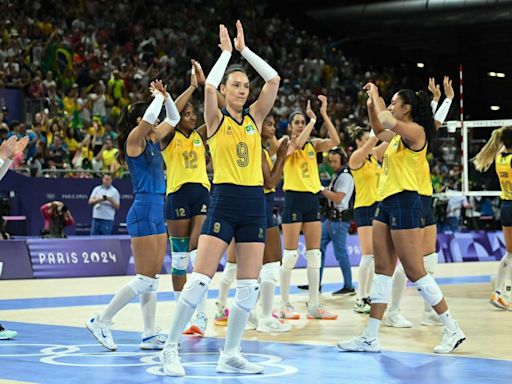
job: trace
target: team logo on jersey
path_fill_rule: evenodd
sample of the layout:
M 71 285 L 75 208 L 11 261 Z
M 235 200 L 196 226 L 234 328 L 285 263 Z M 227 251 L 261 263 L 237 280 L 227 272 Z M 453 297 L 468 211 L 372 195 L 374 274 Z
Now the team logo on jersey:
M 201 144 L 200 140 L 198 139 L 194 139 L 193 144 L 195 146 L 200 146 Z
M 181 147 L 182 143 L 182 141 L 181 140 L 177 140 L 176 142 L 176 146 L 179 147 Z
M 246 126 L 246 132 L 251 135 L 255 133 L 255 127 L 250 124 Z
M 202 204 L 202 206 L 200 212 L 202 213 L 206 213 L 207 211 L 207 206 L 206 204 Z
M 232 128 L 228 125 L 226 128 L 226 135 L 232 135 Z
M 308 154 L 309 157 L 311 158 L 315 157 L 315 152 L 313 151 L 309 151 Z

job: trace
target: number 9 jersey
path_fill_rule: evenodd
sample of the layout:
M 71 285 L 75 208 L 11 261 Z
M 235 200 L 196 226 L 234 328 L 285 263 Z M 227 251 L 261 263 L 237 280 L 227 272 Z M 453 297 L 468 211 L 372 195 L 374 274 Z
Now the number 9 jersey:
M 208 140 L 214 172 L 213 184 L 232 184 L 242 186 L 263 186 L 261 137 L 254 120 L 247 110 L 243 110 L 241 122 L 236 121 L 225 108 L 221 110 L 223 115 L 218 129 Z
M 502 192 L 500 196 L 502 200 L 512 200 L 512 153 L 501 153 L 496 156 L 495 163 L 495 169 L 499 179 L 500 185 Z
M 184 184 L 191 183 L 202 184 L 206 189 L 210 190 L 210 183 L 208 179 L 206 168 L 206 151 L 201 137 L 196 131 L 192 131 L 188 137 L 183 133 L 176 129 L 172 140 L 162 152 L 166 167 L 167 188 L 166 195 L 178 191 Z

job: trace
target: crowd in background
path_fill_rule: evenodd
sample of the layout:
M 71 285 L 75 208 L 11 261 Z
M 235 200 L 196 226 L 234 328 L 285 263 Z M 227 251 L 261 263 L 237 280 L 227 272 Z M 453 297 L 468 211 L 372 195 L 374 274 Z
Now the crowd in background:
M 208 72 L 219 52 L 202 48 L 217 46 L 218 23 L 242 18 L 245 27 L 250 33 L 251 44 L 257 52 L 276 68 L 282 78 L 280 90 L 274 108 L 278 137 L 287 132 L 288 116 L 292 111 L 305 108 L 307 100 L 316 100 L 316 94 L 326 94 L 329 101 L 328 112 L 339 133 L 343 145 L 349 153 L 353 143 L 347 132 L 351 125 L 368 126 L 364 86 L 370 80 L 378 85 L 380 94 L 388 100 L 394 92 L 410 83 L 409 75 L 401 68 L 380 68 L 365 67 L 354 57 L 346 57 L 341 46 L 330 38 L 314 35 L 310 26 L 301 29 L 291 20 L 269 15 L 264 4 L 255 6 L 248 0 L 220 0 L 213 6 L 211 2 L 196 0 L 165 2 L 120 1 L 108 2 L 98 0 L 78 1 L 73 7 L 64 1 L 54 1 L 51 8 L 41 0 L 31 1 L 4 1 L 0 5 L 0 88 L 18 88 L 26 97 L 26 121 L 18 121 L 11 118 L 7 109 L 0 104 L 0 141 L 11 135 L 29 135 L 30 142 L 26 151 L 15 159 L 13 168 L 34 176 L 53 177 L 98 177 L 104 172 L 110 172 L 116 177 L 123 177 L 127 172 L 116 160 L 117 122 L 123 107 L 136 101 L 149 100 L 148 84 L 154 78 L 164 79 L 174 96 L 179 95 L 188 85 L 191 58 L 197 59 Z M 450 142 L 441 144 L 430 161 L 435 192 L 441 192 L 445 188 L 457 189 L 462 169 L 455 150 L 458 144 Z M 328 179 L 332 171 L 323 157 L 319 156 L 321 177 Z M 326 131 L 320 120 L 311 136 L 326 137 Z M 251 76 L 255 81 L 250 91 L 257 96 L 262 83 L 258 76 Z M 202 94 L 197 94 L 194 101 L 198 109 L 198 116 L 202 116 Z M 243 60 L 235 57 L 234 62 Z

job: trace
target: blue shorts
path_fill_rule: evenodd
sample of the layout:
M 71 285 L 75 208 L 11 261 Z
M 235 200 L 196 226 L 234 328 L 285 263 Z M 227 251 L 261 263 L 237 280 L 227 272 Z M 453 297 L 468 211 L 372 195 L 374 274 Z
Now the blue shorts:
M 380 202 L 376 202 L 369 206 L 354 208 L 354 219 L 356 223 L 357 227 L 372 226 L 373 220 L 375 216 L 375 212 Z
M 241 186 L 230 184 L 221 184 L 214 186 L 210 200 L 210 205 L 206 219 L 202 227 L 201 234 L 214 236 L 224 241 L 229 244 L 234 237 L 236 242 L 265 242 L 266 221 L 265 206 L 265 199 L 263 187 Z
M 266 212 L 266 228 L 269 229 L 277 226 L 277 221 L 275 217 L 273 212 L 274 204 L 274 200 L 275 192 L 273 192 L 265 194 Z
M 436 224 L 433 213 L 433 211 L 432 196 L 430 196 L 420 195 L 421 200 L 423 209 L 423 217 L 424 215 L 423 227 L 427 227 Z
M 128 232 L 131 237 L 141 237 L 166 233 L 166 227 L 164 217 L 164 195 L 154 194 L 136 194 L 135 199 L 127 214 L 126 222 Z
M 320 206 L 317 194 L 307 192 L 285 191 L 285 200 L 282 215 L 282 224 L 320 221 Z
M 422 228 L 423 218 L 423 206 L 419 194 L 414 191 L 403 191 L 386 198 L 380 203 L 375 212 L 375 219 L 388 225 L 389 225 L 391 230 Z
M 512 226 L 512 200 L 501 200 L 500 217 L 502 226 Z
M 195 216 L 207 214 L 209 202 L 209 191 L 202 184 L 194 183 L 188 183 L 183 185 L 180 189 L 166 196 L 165 213 L 166 220 L 180 220 L 189 219 Z

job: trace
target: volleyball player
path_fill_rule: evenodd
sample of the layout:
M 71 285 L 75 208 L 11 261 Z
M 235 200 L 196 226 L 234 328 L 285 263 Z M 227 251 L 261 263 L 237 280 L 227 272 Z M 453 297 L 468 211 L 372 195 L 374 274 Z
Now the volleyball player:
M 495 282 L 495 289 L 490 298 L 490 303 L 497 308 L 512 310 L 512 304 L 507 301 L 504 295 L 505 283 L 507 278 L 512 280 L 512 126 L 505 126 L 493 131 L 490 139 L 480 151 L 473 160 L 476 169 L 481 172 L 486 171 L 495 161 L 495 169 L 500 182 L 501 191 L 501 204 L 500 215 L 505 243 L 506 251 L 499 264 Z
M 378 206 L 373 224 L 373 239 L 375 262 L 375 275 L 371 295 L 371 308 L 369 322 L 360 336 L 345 342 L 336 344 L 341 351 L 355 351 L 380 352 L 378 336 L 381 321 L 388 302 L 392 286 L 392 278 L 398 256 L 408 277 L 424 300 L 430 304 L 439 315 L 444 324 L 442 340 L 434 349 L 434 353 L 448 353 L 452 351 L 466 339 L 458 324 L 452 317 L 442 293 L 436 282 L 425 270 L 422 249 L 423 233 L 421 229 L 423 214 L 421 200 L 419 193 L 424 170 L 422 162 L 426 162 L 426 154 L 428 143 L 435 132 L 435 126 L 429 103 L 429 96 L 423 91 L 417 93 L 409 89 L 402 89 L 394 95 L 387 110 L 375 84 L 369 83 L 364 87 L 371 99 L 369 106 L 370 123 L 376 134 L 388 128 L 389 144 L 384 156 L 383 171 L 379 181 L 379 193 L 382 200 Z
M 436 251 L 437 229 L 433 213 L 432 195 L 433 191 L 429 165 L 428 162 L 422 162 L 423 170 L 419 173 L 423 177 L 419 191 L 420 197 L 422 202 L 424 218 L 423 240 L 422 244 L 424 257 L 423 258 L 426 271 L 433 277 L 438 263 L 438 255 Z M 400 312 L 400 306 L 403 295 L 406 288 L 407 278 L 403 267 L 400 263 L 396 269 L 393 278 L 393 285 L 390 304 L 383 323 L 388 326 L 400 328 L 407 328 L 412 327 L 412 323 Z M 431 106 L 436 128 L 437 130 L 445 120 L 449 111 L 454 96 L 454 92 L 451 81 L 447 75 L 443 80 L 443 88 L 446 97 L 440 107 L 437 109 L 441 94 L 440 87 L 436 84 L 434 79 L 430 77 L 428 89 L 433 95 Z M 425 302 L 424 310 L 420 322 L 421 325 L 429 326 L 432 325 L 443 325 L 442 322 L 429 304 Z
M 279 228 L 273 212 L 275 189 L 281 178 L 285 159 L 291 154 L 293 147 L 289 146 L 288 138 L 282 138 L 279 143 L 275 137 L 275 117 L 269 114 L 264 120 L 261 135 L 263 141 L 262 154 L 262 168 L 264 180 L 264 188 L 266 203 L 266 220 L 267 226 L 265 248 L 262 268 L 260 274 L 260 293 L 261 313 L 259 317 L 252 312 L 248 320 L 248 328 L 255 329 L 259 332 L 285 332 L 291 329 L 289 323 L 274 318 L 272 313 L 275 290 L 279 277 L 280 265 L 282 256 L 281 249 L 281 242 Z M 217 302 L 217 313 L 215 319 L 215 325 L 226 325 L 229 312 L 226 308 L 227 297 L 229 289 L 235 278 L 237 261 L 235 243 L 231 242 L 228 248 L 227 261 L 219 288 L 219 298 Z M 277 147 L 276 160 L 274 164 L 271 159 L 271 153 L 267 147 Z
M 299 319 L 300 315 L 291 304 L 289 298 L 289 290 L 292 271 L 298 259 L 298 251 L 299 237 L 302 230 L 305 239 L 309 298 L 307 318 L 329 320 L 336 319 L 337 315 L 329 312 L 321 307 L 319 301 L 320 270 L 322 259 L 320 248 L 322 226 L 321 226 L 318 194 L 321 188 L 316 153 L 326 151 L 340 144 L 339 136 L 327 113 L 327 98 L 321 94 L 318 98 L 321 103 L 321 115 L 327 128 L 329 139 L 309 138 L 317 119 L 308 101 L 305 115 L 302 111 L 296 111 L 291 114 L 288 121 L 291 132 L 291 143 L 297 148 L 286 160 L 284 168 L 284 182 L 285 200 L 282 216 L 282 223 L 284 242 L 284 250 L 281 271 L 281 302 L 280 317 L 287 319 Z M 311 119 L 306 126 L 306 114 Z
M 372 238 L 372 225 L 375 211 L 380 200 L 378 190 L 378 181 L 381 170 L 380 164 L 388 144 L 384 142 L 377 146 L 378 140 L 373 131 L 369 132 L 361 127 L 357 127 L 352 131 L 352 136 L 358 148 L 351 154 L 348 164 L 353 177 L 356 191 L 354 206 L 354 218 L 356 223 L 361 255 L 358 274 L 358 285 L 357 298 L 353 310 L 360 313 L 370 313 L 370 294 L 374 271 L 374 262 Z
M 172 253 L 172 281 L 176 300 L 178 300 L 186 280 L 187 267 L 190 259 L 194 263 L 199 234 L 208 209 L 210 184 L 206 169 L 206 150 L 204 142 L 206 132 L 204 128 L 196 130 L 196 123 L 197 119 L 194 107 L 189 101 L 192 95 L 199 85 L 204 85 L 204 77 L 201 67 L 198 62 L 192 59 L 191 81 L 190 85 L 176 100 L 176 107 L 180 114 L 180 123 L 161 141 L 162 155 L 166 165 L 166 172 L 167 192 L 165 211 L 167 226 Z M 206 298 L 199 305 L 194 316 L 183 333 L 203 336 L 207 326 L 208 319 L 205 313 Z
M 169 133 L 180 121 L 180 116 L 173 101 L 161 81 L 151 82 L 151 88 L 154 98 L 150 105 L 140 102 L 124 107 L 119 124 L 120 134 L 118 138 L 120 162 L 126 162 L 130 171 L 133 189 L 135 197 L 126 219 L 128 232 L 131 237 L 131 246 L 135 262 L 136 277 L 119 290 L 103 312 L 87 320 L 86 325 L 102 346 L 113 351 L 117 349 L 111 333 L 112 318 L 136 296 L 140 294 L 140 300 L 144 325 L 144 331 L 140 345 L 140 349 L 162 349 L 165 342 L 165 336 L 159 334 L 155 327 L 156 303 L 156 295 L 159 283 L 159 277 L 166 249 L 166 231 L 163 213 L 165 188 L 163 162 L 159 141 Z M 156 123 L 163 104 L 165 105 L 167 117 L 157 128 Z
M 194 269 L 179 298 L 166 345 L 160 357 L 163 364 L 165 374 L 171 376 L 185 376 L 178 352 L 178 340 L 187 322 L 191 317 L 195 308 L 203 299 L 220 260 L 232 238 L 234 238 L 238 257 L 236 296 L 230 312 L 225 344 L 218 361 L 217 372 L 251 374 L 262 373 L 265 367 L 249 362 L 240 352 L 241 340 L 248 317 L 256 302 L 259 290 L 257 279 L 261 268 L 264 250 L 266 223 L 263 184 L 261 141 L 260 133 L 263 121 L 270 111 L 277 95 L 280 79 L 276 71 L 246 46 L 241 21 L 236 21 L 237 36 L 234 40 L 235 47 L 247 61 L 264 79 L 265 83 L 258 98 L 248 109 L 244 107 L 249 95 L 249 79 L 241 67 L 226 69 L 232 53 L 232 45 L 227 28 L 223 25 L 219 25 L 219 34 L 221 54 L 206 80 L 204 113 L 214 172 L 214 187 L 211 195 L 209 211 L 199 239 L 197 257 Z M 222 111 L 218 109 L 217 87 L 222 83 L 220 90 L 225 98 L 226 106 Z

